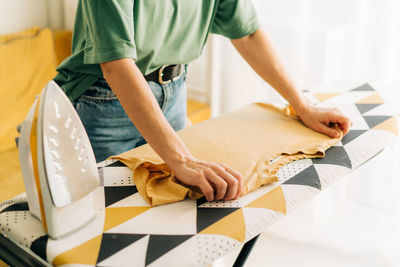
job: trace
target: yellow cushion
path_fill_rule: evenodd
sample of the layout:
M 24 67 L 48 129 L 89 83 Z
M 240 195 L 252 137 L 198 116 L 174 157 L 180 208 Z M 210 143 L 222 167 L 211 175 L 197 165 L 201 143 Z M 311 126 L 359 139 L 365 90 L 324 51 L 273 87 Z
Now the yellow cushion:
M 57 61 L 57 65 L 58 65 L 67 57 L 71 54 L 72 46 L 72 32 L 68 30 L 63 30 L 59 29 L 53 31 L 54 35 L 55 50 Z
M 18 155 L 14 139 L 18 134 L 16 130 L 17 125 L 23 121 L 27 114 L 29 109 L 33 103 L 36 95 L 40 93 L 45 84 L 55 76 L 56 59 L 54 51 L 54 43 L 52 33 L 50 29 L 41 29 L 36 27 L 14 34 L 0 36 L 0 112 L 1 116 L 0 139 L 0 200 L 8 199 L 24 191 L 23 183 L 18 160 Z

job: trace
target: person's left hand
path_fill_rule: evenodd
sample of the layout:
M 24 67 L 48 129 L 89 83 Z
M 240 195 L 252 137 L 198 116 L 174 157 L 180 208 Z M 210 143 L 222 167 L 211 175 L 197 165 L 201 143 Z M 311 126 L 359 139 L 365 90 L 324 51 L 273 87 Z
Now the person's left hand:
M 333 138 L 340 137 L 340 133 L 336 130 L 329 127 L 330 125 L 336 123 L 343 133 L 343 136 L 347 134 L 352 123 L 349 119 L 336 108 L 330 108 L 314 106 L 309 104 L 299 112 L 297 110 L 296 112 L 301 121 L 307 126 L 312 129 L 316 131 L 327 135 Z

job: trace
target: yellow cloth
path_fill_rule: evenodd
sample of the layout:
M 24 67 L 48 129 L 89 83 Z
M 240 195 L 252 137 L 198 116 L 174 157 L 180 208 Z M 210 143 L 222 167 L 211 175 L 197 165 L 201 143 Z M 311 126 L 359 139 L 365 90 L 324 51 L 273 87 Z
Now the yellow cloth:
M 282 109 L 266 104 L 256 103 L 245 107 L 229 114 L 203 122 L 178 132 L 178 134 L 194 156 L 202 160 L 225 163 L 242 174 L 244 181 L 244 189 L 242 195 L 250 192 L 263 185 L 278 181 L 276 174 L 280 167 L 291 161 L 306 158 L 323 157 L 326 149 L 338 142 L 341 138 L 332 138 L 314 131 L 303 125 L 293 114 L 293 109 L 288 108 Z M 135 183 L 140 194 L 150 205 L 159 205 L 182 200 L 187 196 L 193 199 L 199 198 L 203 195 L 194 189 L 186 187 L 177 181 L 170 169 L 152 149 L 148 144 L 142 146 L 113 157 L 121 161 L 133 170 Z
M 18 154 L 14 139 L 18 135 L 16 128 L 25 118 L 29 109 L 33 103 L 36 95 L 40 93 L 46 83 L 53 78 L 56 73 L 56 57 L 54 51 L 54 43 L 52 33 L 50 29 L 41 29 L 36 27 L 19 33 L 0 36 L 0 112 L 1 116 L 0 139 L 0 171 L 1 175 L 0 184 L 0 201 L 11 198 L 24 191 L 22 176 L 19 165 Z

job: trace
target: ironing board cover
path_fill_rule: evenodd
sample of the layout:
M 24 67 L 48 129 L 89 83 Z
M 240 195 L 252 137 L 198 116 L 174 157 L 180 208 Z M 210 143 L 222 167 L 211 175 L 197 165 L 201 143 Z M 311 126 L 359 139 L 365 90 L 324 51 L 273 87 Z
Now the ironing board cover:
M 352 90 L 342 93 L 316 93 L 306 92 L 310 100 L 329 106 L 337 107 L 350 117 L 353 123 L 351 130 L 341 142 L 327 150 L 325 158 L 299 160 L 283 166 L 278 172 L 279 182 L 265 186 L 235 201 L 217 201 L 209 203 L 202 199 L 196 201 L 187 199 L 181 202 L 155 207 L 151 207 L 141 198 L 133 182 L 131 170 L 118 161 L 108 160 L 98 164 L 102 185 L 96 193 L 98 209 L 95 220 L 80 230 L 62 239 L 52 241 L 44 232 L 39 222 L 29 214 L 27 203 L 10 205 L 0 213 L 0 226 L 2 233 L 15 243 L 26 247 L 53 265 L 88 266 L 205 266 L 235 249 L 262 232 L 270 225 L 292 211 L 302 203 L 367 161 L 395 140 L 398 130 L 396 118 L 391 115 L 381 98 L 370 85 L 366 84 Z

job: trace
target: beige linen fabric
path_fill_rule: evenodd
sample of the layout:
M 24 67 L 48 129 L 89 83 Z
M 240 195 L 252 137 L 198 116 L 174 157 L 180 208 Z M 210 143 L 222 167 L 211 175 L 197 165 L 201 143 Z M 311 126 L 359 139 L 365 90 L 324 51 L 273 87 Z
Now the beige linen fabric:
M 224 163 L 243 174 L 244 186 L 243 195 L 255 190 L 263 185 L 278 181 L 276 174 L 280 167 L 292 161 L 305 158 L 323 157 L 326 149 L 338 142 L 341 138 L 332 138 L 314 131 L 303 125 L 294 114 L 293 109 L 289 107 L 280 109 L 272 105 L 261 103 L 254 103 L 231 113 L 201 123 L 177 132 L 188 147 L 194 157 L 203 160 Z M 183 200 L 187 196 L 193 199 L 203 197 L 199 189 L 188 187 L 179 182 L 169 168 L 147 143 L 142 146 L 113 157 L 121 161 L 133 170 L 133 175 L 138 191 L 147 202 L 152 205 L 159 205 Z

